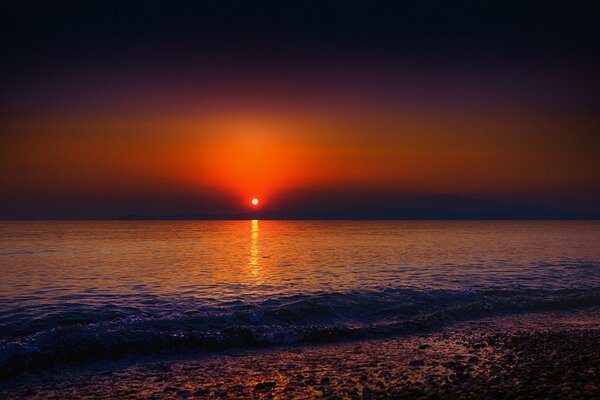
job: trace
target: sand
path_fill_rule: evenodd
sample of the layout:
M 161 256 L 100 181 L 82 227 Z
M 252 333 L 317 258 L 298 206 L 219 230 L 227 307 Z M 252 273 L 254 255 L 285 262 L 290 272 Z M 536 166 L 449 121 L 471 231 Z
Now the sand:
M 600 394 L 600 309 L 577 312 L 526 314 L 460 323 L 426 335 L 313 346 L 244 350 L 208 355 L 192 355 L 176 357 L 97 362 L 90 365 L 76 365 L 30 375 L 25 375 L 0 383 L 0 397 L 10 399 L 34 398 L 53 399 L 78 398 L 149 398 L 153 399 L 190 398 L 329 398 L 333 399 L 428 398 L 508 399 L 517 398 L 598 398 Z

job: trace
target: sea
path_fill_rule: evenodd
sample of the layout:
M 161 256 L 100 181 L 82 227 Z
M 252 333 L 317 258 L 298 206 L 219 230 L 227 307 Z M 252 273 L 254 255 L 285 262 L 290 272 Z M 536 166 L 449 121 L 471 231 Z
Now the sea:
M 0 221 L 0 375 L 39 370 L 59 364 L 142 356 L 223 351 L 228 349 L 313 344 L 427 333 L 461 321 L 511 314 L 600 307 L 600 221 L 302 221 L 242 220 L 230 221 Z

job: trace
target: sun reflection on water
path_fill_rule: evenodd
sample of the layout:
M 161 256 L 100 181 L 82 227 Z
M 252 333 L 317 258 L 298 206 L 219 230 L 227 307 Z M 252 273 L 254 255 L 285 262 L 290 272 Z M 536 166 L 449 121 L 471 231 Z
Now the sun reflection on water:
M 260 261 L 259 238 L 259 220 L 251 220 L 251 230 L 250 253 L 249 260 L 248 264 L 250 271 L 251 276 L 253 281 L 257 284 L 262 284 L 263 274 L 262 267 Z

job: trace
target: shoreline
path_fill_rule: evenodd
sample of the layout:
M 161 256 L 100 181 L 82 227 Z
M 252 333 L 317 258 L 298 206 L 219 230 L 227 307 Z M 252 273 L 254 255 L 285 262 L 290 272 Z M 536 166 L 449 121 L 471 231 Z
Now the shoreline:
M 17 377 L 0 390 L 0 396 L 8 399 L 27 398 L 252 398 L 437 398 L 441 397 L 462 398 L 590 398 L 600 394 L 600 310 L 595 308 L 580 311 L 535 313 L 488 318 L 454 324 L 439 331 L 420 335 L 339 343 L 262 349 L 230 350 L 223 353 L 97 363 L 76 366 Z

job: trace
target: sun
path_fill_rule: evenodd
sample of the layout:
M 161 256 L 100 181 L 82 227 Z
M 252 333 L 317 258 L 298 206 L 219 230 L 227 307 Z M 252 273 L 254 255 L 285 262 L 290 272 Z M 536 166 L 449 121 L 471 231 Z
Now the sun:
M 257 206 L 259 204 L 259 200 L 257 198 L 253 198 L 251 201 L 251 203 L 253 206 Z

